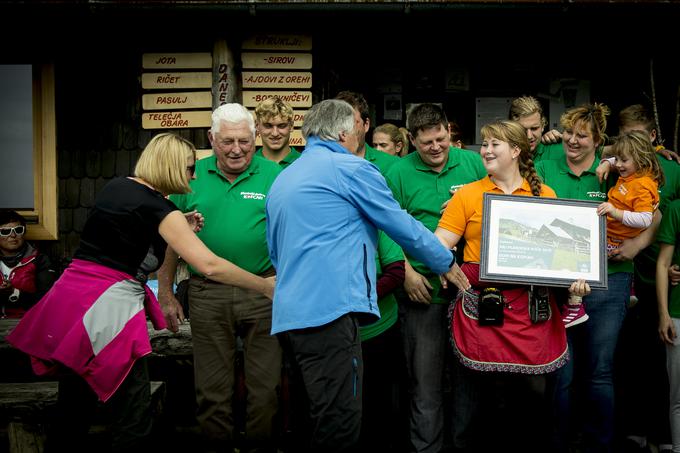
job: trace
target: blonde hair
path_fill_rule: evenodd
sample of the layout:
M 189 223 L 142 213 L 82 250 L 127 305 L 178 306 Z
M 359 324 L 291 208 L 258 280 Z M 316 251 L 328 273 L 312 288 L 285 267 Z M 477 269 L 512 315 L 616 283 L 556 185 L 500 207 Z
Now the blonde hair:
M 403 139 L 403 147 L 401 153 L 402 156 L 408 155 L 410 146 L 409 134 L 408 130 L 404 127 L 399 127 L 399 131 Z
M 644 106 L 640 104 L 633 105 L 630 105 L 619 112 L 619 129 L 621 129 L 639 124 L 643 126 L 648 133 L 650 133 L 657 128 L 654 120 L 652 116 Z
M 511 102 L 509 113 L 509 120 L 519 121 L 522 118 L 533 114 L 538 113 L 541 119 L 541 126 L 545 128 L 547 121 L 543 113 L 543 110 L 539 100 L 532 96 L 524 96 L 513 99 Z
M 608 138 L 605 132 L 607 125 L 607 116 L 610 115 L 610 109 L 605 105 L 601 103 L 596 103 L 592 104 L 588 104 L 573 108 L 569 110 L 562 115 L 560 120 L 561 124 L 564 129 L 574 129 L 577 125 L 582 124 L 588 126 L 593 136 L 593 141 L 599 145 L 603 145 Z
M 518 122 L 510 120 L 501 120 L 481 126 L 480 134 L 483 139 L 487 139 L 492 137 L 506 142 L 512 146 L 517 146 L 520 150 L 518 161 L 520 175 L 527 180 L 530 185 L 533 196 L 540 196 L 542 183 L 535 170 L 534 164 L 526 131 L 524 127 Z
M 294 120 L 294 115 L 293 108 L 287 103 L 282 100 L 278 97 L 275 97 L 266 99 L 259 103 L 255 110 L 256 119 L 258 123 L 279 116 L 285 121 L 292 125 Z
M 373 133 L 383 133 L 387 135 L 394 144 L 401 143 L 403 147 L 397 155 L 400 156 L 406 155 L 408 152 L 409 143 L 408 136 L 408 132 L 404 128 L 400 128 L 395 125 L 391 123 L 385 123 L 380 125 L 375 128 Z
M 172 133 L 162 133 L 153 137 L 141 154 L 134 169 L 134 175 L 142 179 L 150 184 L 163 194 L 181 194 L 191 192 L 189 184 L 189 178 L 186 171 L 187 159 L 191 157 L 195 158 L 195 146 L 189 141 Z
M 663 185 L 665 181 L 664 175 L 657 158 L 655 148 L 647 134 L 640 131 L 630 131 L 630 132 L 622 134 L 615 138 L 615 142 L 612 146 L 610 153 L 613 156 L 621 158 L 625 155 L 629 156 L 633 161 L 637 168 L 637 173 L 641 175 L 647 175 L 656 180 L 659 186 Z

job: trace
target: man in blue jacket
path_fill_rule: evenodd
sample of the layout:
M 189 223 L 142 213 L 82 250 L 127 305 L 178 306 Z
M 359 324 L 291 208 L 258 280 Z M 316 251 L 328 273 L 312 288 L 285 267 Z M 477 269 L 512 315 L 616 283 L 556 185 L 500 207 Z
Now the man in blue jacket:
M 277 271 L 277 282 L 273 304 L 272 334 L 278 334 L 293 353 L 295 365 L 299 368 L 309 399 L 309 410 L 312 426 L 311 450 L 317 452 L 351 451 L 359 438 L 361 422 L 362 361 L 358 327 L 363 320 L 372 321 L 379 315 L 375 285 L 375 256 L 378 230 L 383 230 L 405 250 L 437 273 L 468 286 L 462 273 L 449 272 L 456 259 L 428 229 L 401 209 L 377 168 L 369 162 L 354 155 L 359 145 L 355 128 L 353 107 L 341 100 L 325 100 L 312 107 L 307 113 L 302 130 L 307 142 L 304 154 L 275 179 L 266 202 L 267 238 L 271 260 Z

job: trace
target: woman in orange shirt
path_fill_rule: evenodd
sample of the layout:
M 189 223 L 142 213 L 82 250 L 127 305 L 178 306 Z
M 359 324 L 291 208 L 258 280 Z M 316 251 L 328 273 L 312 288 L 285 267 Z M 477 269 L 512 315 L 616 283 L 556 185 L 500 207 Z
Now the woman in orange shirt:
M 483 141 L 480 151 L 488 176 L 459 189 L 448 204 L 435 232 L 444 245 L 454 248 L 462 237 L 465 241 L 463 271 L 470 284 L 470 288 L 461 288 L 451 311 L 452 344 L 458 360 L 454 385 L 454 445 L 463 451 L 479 451 L 491 447 L 507 449 L 510 442 L 522 451 L 546 451 L 551 426 L 547 394 L 548 376 L 567 362 L 568 356 L 565 330 L 552 294 L 549 301 L 551 314 L 546 321 L 532 322 L 529 313 L 529 285 L 488 284 L 479 281 L 479 269 L 482 222 L 483 194 L 487 192 L 513 195 L 555 197 L 555 192 L 538 178 L 534 168 L 526 132 L 518 122 L 500 121 L 482 126 L 481 133 Z M 502 324 L 486 325 L 479 312 L 480 293 L 490 286 L 497 288 L 502 296 Z M 579 280 L 569 287 L 570 294 L 581 296 L 590 292 L 586 281 Z M 490 446 L 481 442 L 502 438 L 500 446 Z M 491 410 L 484 410 L 489 402 L 495 403 Z M 499 411 L 499 403 L 506 406 L 506 411 Z M 498 394 L 499 384 L 506 390 Z M 490 426 L 497 435 L 490 436 Z

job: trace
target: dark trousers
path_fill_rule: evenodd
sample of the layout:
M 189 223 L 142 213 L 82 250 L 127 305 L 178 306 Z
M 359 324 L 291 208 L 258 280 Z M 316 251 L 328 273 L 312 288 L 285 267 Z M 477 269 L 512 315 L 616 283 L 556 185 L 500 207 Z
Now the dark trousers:
M 450 334 L 447 325 L 447 316 L 448 304 L 422 304 L 411 302 L 405 295 L 399 297 L 399 319 L 401 327 L 402 347 L 407 371 L 409 403 L 409 420 L 410 424 L 409 441 L 409 451 L 421 453 L 438 453 L 444 449 L 445 396 L 444 391 L 447 353 L 449 349 Z
M 405 374 L 405 365 L 402 352 L 399 325 L 395 324 L 384 332 L 377 336 L 366 341 L 362 341 L 362 350 L 364 365 L 363 395 L 363 409 L 361 443 L 361 450 L 367 452 L 393 452 L 403 448 L 408 443 L 408 422 L 406 418 L 399 416 L 407 406 L 403 400 L 401 392 L 401 382 Z
M 304 385 L 308 409 L 309 418 L 305 445 L 300 445 L 296 451 L 308 451 L 316 453 L 349 452 L 356 451 L 360 434 L 362 414 L 362 386 L 363 366 L 358 321 L 354 316 L 347 314 L 323 326 L 285 332 L 280 336 L 286 347 L 291 352 L 293 364 Z
M 665 347 L 658 334 L 658 312 L 655 286 L 646 284 L 636 277 L 635 282 L 636 295 L 640 301 L 628 310 L 621 330 L 618 351 L 618 366 L 615 370 L 618 404 L 621 427 L 621 433 L 624 437 L 631 435 L 645 437 L 657 444 L 671 444 L 669 414 L 669 386 L 666 368 L 666 354 Z
M 148 367 L 146 358 L 139 358 L 126 378 L 112 397 L 102 405 L 103 412 L 111 417 L 111 451 L 129 453 L 146 451 L 148 447 L 147 443 L 152 427 L 150 385 Z M 56 413 L 48 431 L 46 452 L 93 452 L 95 447 L 88 445 L 87 435 L 99 405 L 97 396 L 82 377 L 70 372 L 59 379 L 59 389 Z
M 550 390 L 552 375 L 529 375 L 514 373 L 503 373 L 481 372 L 466 368 L 456 360 L 453 371 L 455 383 L 453 387 L 454 398 L 453 419 L 453 433 L 454 443 L 457 452 L 481 453 L 495 451 L 520 451 L 526 453 L 545 453 L 550 451 L 549 443 L 550 435 Z

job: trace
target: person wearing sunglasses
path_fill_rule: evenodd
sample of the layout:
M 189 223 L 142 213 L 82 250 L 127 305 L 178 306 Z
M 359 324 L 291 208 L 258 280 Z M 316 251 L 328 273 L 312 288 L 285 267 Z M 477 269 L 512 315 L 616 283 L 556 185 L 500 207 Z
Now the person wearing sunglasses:
M 50 261 L 47 255 L 39 253 L 36 247 L 25 240 L 26 226 L 25 218 L 13 210 L 1 210 L 0 215 L 0 318 L 19 318 L 44 295 L 54 282 L 55 274 L 51 267 Z

